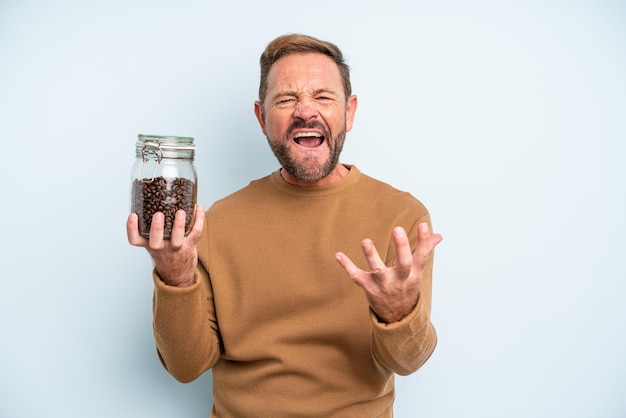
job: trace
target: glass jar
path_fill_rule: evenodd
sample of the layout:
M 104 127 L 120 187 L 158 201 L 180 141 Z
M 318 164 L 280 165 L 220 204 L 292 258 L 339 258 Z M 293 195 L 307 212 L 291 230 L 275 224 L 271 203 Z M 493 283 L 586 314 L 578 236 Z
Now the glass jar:
M 194 163 L 194 139 L 190 137 L 139 135 L 136 144 L 136 159 L 132 169 L 131 182 L 131 212 L 138 214 L 139 228 L 139 233 L 148 239 L 153 215 L 158 212 L 162 212 L 165 218 L 164 233 L 164 239 L 169 239 L 171 235 L 175 214 L 178 210 L 184 210 L 186 214 L 186 223 L 185 234 L 189 233 L 193 224 L 193 217 L 197 200 L 197 175 Z

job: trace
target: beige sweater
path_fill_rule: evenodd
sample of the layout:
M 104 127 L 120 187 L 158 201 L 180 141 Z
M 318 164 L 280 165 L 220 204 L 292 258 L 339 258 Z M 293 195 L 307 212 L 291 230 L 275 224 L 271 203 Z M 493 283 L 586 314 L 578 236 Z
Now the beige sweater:
M 211 417 L 277 418 L 282 417 L 391 417 L 394 397 L 394 373 L 405 375 L 414 372 L 429 358 L 436 344 L 436 333 L 430 321 L 432 259 L 428 264 L 417 306 L 411 314 L 398 323 L 382 324 L 370 310 L 362 290 L 349 279 L 333 255 L 341 250 L 364 270 L 367 266 L 359 244 L 363 238 L 371 238 L 388 266 L 396 261 L 391 229 L 398 224 L 406 229 L 414 247 L 419 222 L 431 222 L 428 213 L 422 204 L 411 196 L 363 174 L 354 166 L 347 166 L 351 171 L 343 180 L 328 186 L 307 188 L 289 185 L 275 172 L 215 203 L 207 212 L 203 236 L 198 244 L 199 258 L 195 284 L 183 289 L 168 287 L 155 276 L 154 329 L 158 353 L 166 369 L 178 380 L 187 383 L 212 367 L 214 404 Z

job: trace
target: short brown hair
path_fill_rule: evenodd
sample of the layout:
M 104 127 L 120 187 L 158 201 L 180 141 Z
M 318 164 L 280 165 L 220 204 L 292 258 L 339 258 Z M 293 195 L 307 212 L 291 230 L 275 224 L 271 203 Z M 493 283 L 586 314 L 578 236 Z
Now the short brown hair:
M 341 50 L 335 45 L 329 42 L 323 41 L 307 35 L 297 34 L 287 34 L 279 37 L 270 42 L 260 57 L 260 75 L 259 102 L 264 103 L 267 87 L 267 78 L 272 65 L 279 59 L 284 56 L 294 53 L 301 53 L 305 52 L 320 53 L 330 57 L 338 66 L 342 79 L 344 91 L 347 100 L 351 95 L 350 68 L 345 62 Z

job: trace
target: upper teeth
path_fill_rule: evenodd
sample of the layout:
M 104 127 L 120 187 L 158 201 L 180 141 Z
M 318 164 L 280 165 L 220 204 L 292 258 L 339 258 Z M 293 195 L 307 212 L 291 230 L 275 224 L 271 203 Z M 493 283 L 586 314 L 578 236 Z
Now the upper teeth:
M 321 137 L 321 135 L 315 132 L 300 132 L 295 135 L 295 138 L 306 137 Z

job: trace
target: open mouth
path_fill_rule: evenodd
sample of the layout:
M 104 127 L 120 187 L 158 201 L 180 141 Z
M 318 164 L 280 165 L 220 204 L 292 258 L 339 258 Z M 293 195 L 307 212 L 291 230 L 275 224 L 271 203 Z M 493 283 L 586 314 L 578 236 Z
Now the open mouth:
M 293 139 L 295 143 L 301 146 L 309 148 L 313 148 L 318 147 L 324 143 L 325 138 L 321 133 L 315 132 L 307 131 L 309 132 L 299 132 L 295 134 Z

